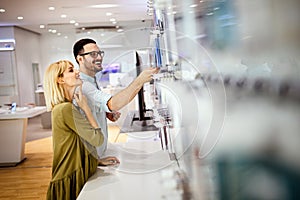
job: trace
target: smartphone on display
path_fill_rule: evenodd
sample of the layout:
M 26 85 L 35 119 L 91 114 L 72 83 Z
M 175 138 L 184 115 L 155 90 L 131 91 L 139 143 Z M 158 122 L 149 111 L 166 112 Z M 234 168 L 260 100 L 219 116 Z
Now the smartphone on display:
M 11 105 L 11 113 L 15 113 L 16 111 L 16 105 L 17 107 L 16 102 L 13 102 Z

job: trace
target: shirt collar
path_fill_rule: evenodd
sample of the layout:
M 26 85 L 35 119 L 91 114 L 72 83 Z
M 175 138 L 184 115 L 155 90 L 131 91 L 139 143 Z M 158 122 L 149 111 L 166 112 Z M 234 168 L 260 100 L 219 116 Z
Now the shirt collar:
M 95 82 L 95 78 L 88 75 L 82 72 L 80 72 L 80 77 L 83 81 L 84 80 L 91 82 Z

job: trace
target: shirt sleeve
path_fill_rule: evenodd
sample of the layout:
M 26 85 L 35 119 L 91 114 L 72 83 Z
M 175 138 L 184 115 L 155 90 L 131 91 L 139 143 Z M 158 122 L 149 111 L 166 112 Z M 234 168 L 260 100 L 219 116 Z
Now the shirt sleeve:
M 99 146 L 103 144 L 104 138 L 103 134 L 100 128 L 98 129 L 93 128 L 90 124 L 88 120 L 70 103 L 63 107 L 62 112 L 66 125 L 82 138 L 89 143 L 94 146 Z
M 104 92 L 100 90 L 94 85 L 89 82 L 84 82 L 82 86 L 82 90 L 84 95 L 88 98 L 89 104 L 91 108 L 92 109 L 93 109 L 106 112 L 110 112 L 112 111 L 108 108 L 107 103 L 112 96 L 113 95 Z

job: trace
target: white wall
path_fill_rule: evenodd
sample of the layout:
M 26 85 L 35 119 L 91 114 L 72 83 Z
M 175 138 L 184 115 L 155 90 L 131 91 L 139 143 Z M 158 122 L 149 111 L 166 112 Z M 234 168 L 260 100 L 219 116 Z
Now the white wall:
M 3 51 L 5 52 L 1 52 L 0 67 L 0 74 L 1 72 L 0 78 L 1 88 L 0 104 L 1 106 L 5 104 L 9 103 L 13 101 L 17 102 L 19 104 L 17 87 L 16 80 L 16 75 L 15 71 L 16 66 L 15 59 L 15 51 L 7 52 L 9 51 Z M 6 41 L 4 43 L 9 40 L 10 41 L 14 41 L 14 28 L 12 27 L 0 27 L 0 38 L 1 42 Z M 7 85 L 11 85 L 13 87 L 6 87 Z M 10 67 L 10 70 L 5 68 Z M 9 55 L 12 58 L 8 58 Z
M 29 103 L 35 102 L 35 93 L 36 87 L 33 83 L 33 74 L 32 63 L 41 63 L 40 54 L 40 35 L 20 28 L 14 27 L 14 31 L 16 43 L 16 60 L 17 72 L 18 86 L 20 105 L 23 106 Z
M 0 27 L 0 38 L 1 40 L 10 39 L 14 39 L 14 31 L 13 27 Z
M 0 40 L 11 39 L 15 39 L 15 48 L 13 60 L 12 59 L 14 70 L 13 68 L 14 74 L 14 81 L 16 85 L 16 93 L 17 97 L 12 100 L 16 101 L 19 106 L 24 106 L 25 104 L 35 102 L 35 87 L 33 84 L 33 76 L 32 63 L 40 63 L 40 44 L 39 46 L 40 39 L 40 35 L 17 27 L 0 27 Z M 8 101 L 4 103 L 9 103 Z
M 69 60 L 73 63 L 75 64 L 76 63 L 74 58 L 73 57 L 72 50 L 73 44 L 76 39 L 75 34 L 73 36 L 69 35 L 67 39 L 63 36 L 58 36 L 54 34 L 50 34 L 41 35 L 40 49 L 41 47 L 41 61 L 42 59 L 41 72 L 42 76 L 41 79 L 43 80 L 45 70 L 50 64 L 59 60 Z
M 62 59 L 67 59 L 74 63 L 75 66 L 77 66 L 75 59 L 74 59 L 72 50 L 74 43 L 78 40 L 82 38 L 90 38 L 95 40 L 101 49 L 105 51 L 105 56 L 102 64 L 108 64 L 114 62 L 118 62 L 122 64 L 126 69 L 135 67 L 135 61 L 132 52 L 134 49 L 141 48 L 147 46 L 148 48 L 149 40 L 149 31 L 142 28 L 138 29 L 134 28 L 133 30 L 127 31 L 123 33 L 109 32 L 105 32 L 105 36 L 101 36 L 101 31 L 96 31 L 89 33 L 85 33 L 69 34 L 67 38 L 64 36 L 58 36 L 54 34 L 49 33 L 41 36 L 41 40 L 40 44 L 41 50 L 42 67 L 41 72 L 44 76 L 45 69 L 52 63 Z

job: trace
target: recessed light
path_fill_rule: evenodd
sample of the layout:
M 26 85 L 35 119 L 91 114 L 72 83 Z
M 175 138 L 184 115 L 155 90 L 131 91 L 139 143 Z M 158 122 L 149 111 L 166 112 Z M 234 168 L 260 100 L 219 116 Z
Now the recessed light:
M 118 5 L 116 4 L 100 4 L 96 5 L 92 5 L 87 7 L 94 8 L 109 8 L 118 7 Z
M 79 26 L 79 23 L 76 23 L 73 25 L 78 26 Z
M 47 10 L 51 11 L 55 10 L 55 7 L 51 6 L 47 8 L 49 9 Z
M 17 19 L 19 20 L 23 20 L 24 19 L 23 16 L 18 16 Z
M 74 24 L 77 22 L 74 20 L 70 20 L 69 23 Z
M 111 18 L 110 21 L 113 22 L 117 20 L 115 18 Z
M 112 16 L 112 13 L 111 12 L 107 12 L 106 15 L 107 16 Z
M 199 5 L 195 4 L 193 4 L 188 7 L 192 8 L 197 7 Z
M 42 29 L 46 28 L 45 27 L 45 25 L 41 24 L 39 27 Z
M 5 11 L 5 9 L 1 8 L 0 9 L 0 13 L 4 13 Z
M 67 16 L 66 14 L 63 14 L 59 17 L 64 18 L 68 17 Z

